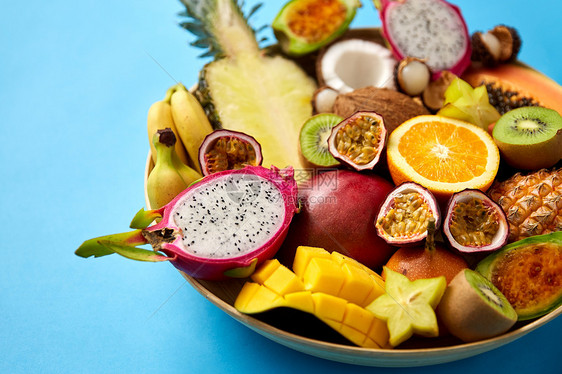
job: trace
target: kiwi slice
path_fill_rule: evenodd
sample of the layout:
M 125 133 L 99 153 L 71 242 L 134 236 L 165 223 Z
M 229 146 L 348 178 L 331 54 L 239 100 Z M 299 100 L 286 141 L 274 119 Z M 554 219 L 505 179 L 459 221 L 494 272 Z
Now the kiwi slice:
M 530 170 L 552 167 L 562 158 L 562 117 L 557 111 L 542 107 L 531 106 L 514 109 L 501 116 L 495 125 L 492 134 L 504 160 L 510 165 L 516 168 Z
M 465 269 L 458 273 L 448 286 L 440 302 L 437 310 L 439 318 L 451 334 L 466 342 L 470 342 L 489 338 L 504 333 L 512 327 L 517 320 L 517 313 L 503 294 L 487 279 L 475 270 Z
M 310 117 L 303 125 L 299 137 L 301 155 L 307 165 L 315 167 L 333 167 L 340 164 L 329 152 L 328 141 L 332 128 L 341 122 L 343 118 L 337 115 L 329 113 L 323 113 Z

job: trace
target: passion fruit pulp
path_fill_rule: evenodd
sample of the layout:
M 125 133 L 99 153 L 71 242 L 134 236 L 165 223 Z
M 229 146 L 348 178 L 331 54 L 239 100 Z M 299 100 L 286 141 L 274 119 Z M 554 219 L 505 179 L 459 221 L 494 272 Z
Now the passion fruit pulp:
M 423 240 L 427 237 L 429 220 L 434 218 L 437 229 L 440 223 L 440 211 L 436 200 L 432 193 L 417 183 L 409 182 L 405 182 L 397 187 L 389 194 L 381 207 L 375 223 L 377 234 L 389 244 L 398 246 L 402 246 L 415 244 Z
M 372 170 L 378 162 L 383 149 L 386 143 L 387 133 L 382 116 L 374 112 L 360 111 L 345 119 L 333 128 L 328 141 L 329 150 L 333 157 L 345 164 L 358 171 L 365 170 Z
M 240 132 L 229 130 L 215 130 L 204 139 L 199 149 L 199 161 L 202 172 L 204 176 L 220 171 L 238 169 L 248 165 L 255 166 L 261 165 L 262 161 L 261 145 L 251 136 Z
M 496 250 L 504 246 L 507 242 L 509 234 L 509 227 L 506 215 L 499 205 L 480 190 L 472 189 L 466 189 L 452 195 L 449 201 L 443 225 L 443 233 L 450 246 L 459 251 L 465 253 L 492 251 Z

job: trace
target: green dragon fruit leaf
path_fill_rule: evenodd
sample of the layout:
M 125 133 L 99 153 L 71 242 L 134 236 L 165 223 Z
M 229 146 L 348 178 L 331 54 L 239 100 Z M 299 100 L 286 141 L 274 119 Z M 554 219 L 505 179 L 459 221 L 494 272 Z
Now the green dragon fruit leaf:
M 108 246 L 99 243 L 102 242 L 106 243 L 109 242 L 134 247 L 148 243 L 144 236 L 142 234 L 142 230 L 135 230 L 133 231 L 108 235 L 86 240 L 75 252 L 75 254 L 81 257 L 87 258 L 92 256 L 99 257 L 115 253 L 116 252 L 106 247 Z
M 93 257 L 100 257 L 116 253 L 127 258 L 140 261 L 158 262 L 172 259 L 163 254 L 150 250 L 138 248 L 139 245 L 143 245 L 148 243 L 141 230 L 135 230 L 133 231 L 103 236 L 87 240 L 75 251 L 76 255 L 84 258 Z
M 118 254 L 126 258 L 139 261 L 150 262 L 158 262 L 167 261 L 172 259 L 163 254 L 154 251 L 126 245 L 125 245 L 103 240 L 98 243 L 102 246 L 113 252 Z
M 135 215 L 130 224 L 130 228 L 135 229 L 145 229 L 155 220 L 162 217 L 162 209 L 150 210 L 146 210 L 142 207 Z

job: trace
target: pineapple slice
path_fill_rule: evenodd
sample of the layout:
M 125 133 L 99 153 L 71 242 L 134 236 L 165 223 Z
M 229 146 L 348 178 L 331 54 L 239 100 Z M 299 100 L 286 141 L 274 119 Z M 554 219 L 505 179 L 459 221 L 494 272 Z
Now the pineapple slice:
M 251 135 L 261 144 L 264 166 L 274 165 L 280 168 L 292 166 L 296 169 L 302 169 L 303 165 L 300 157 L 298 136 L 303 123 L 313 114 L 311 100 L 317 84 L 295 63 L 281 56 L 266 56 L 260 49 L 253 30 L 247 23 L 248 16 L 244 16 L 236 0 L 210 0 L 205 2 L 194 0 L 181 0 L 186 7 L 186 15 L 194 21 L 181 24 L 183 27 L 200 37 L 193 45 L 200 47 L 209 47 L 208 55 L 214 55 L 216 59 L 204 67 L 199 84 L 200 91 L 198 95 L 215 125 L 226 129 L 238 131 Z M 250 12 L 250 15 L 258 8 L 254 7 Z
M 303 124 L 312 114 L 311 99 L 316 85 L 293 63 L 281 57 L 260 57 L 252 55 L 243 55 L 233 61 L 226 59 L 216 61 L 205 69 L 205 76 L 209 91 L 210 100 L 214 109 L 214 114 L 223 128 L 243 132 L 254 136 L 261 145 L 264 159 L 263 165 L 268 167 L 272 164 L 280 168 L 292 165 L 295 169 L 302 168 L 298 147 L 300 130 Z

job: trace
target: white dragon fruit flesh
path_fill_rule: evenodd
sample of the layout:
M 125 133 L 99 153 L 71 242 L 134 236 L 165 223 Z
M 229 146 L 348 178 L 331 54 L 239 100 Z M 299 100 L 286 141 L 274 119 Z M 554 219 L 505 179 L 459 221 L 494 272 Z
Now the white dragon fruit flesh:
M 400 60 L 406 57 L 422 58 L 431 70 L 434 78 L 438 77 L 441 71 L 447 70 L 458 76 L 470 65 L 471 44 L 466 23 L 458 7 L 443 0 L 382 0 L 380 6 L 380 15 L 382 23 L 382 32 L 396 58 Z
M 212 174 L 186 189 L 164 207 L 156 210 L 142 210 L 134 217 L 131 227 L 137 229 L 127 233 L 104 236 L 86 241 L 75 253 L 81 257 L 100 256 L 117 253 L 129 258 L 144 261 L 169 261 L 178 269 L 195 278 L 211 280 L 248 276 L 258 264 L 274 256 L 284 239 L 293 216 L 297 211 L 297 191 L 293 168 L 280 170 L 276 168 L 269 169 L 259 166 L 248 166 L 242 169 L 223 171 Z M 137 246 L 149 243 L 154 250 L 141 249 Z M 158 217 L 160 222 L 149 226 Z

